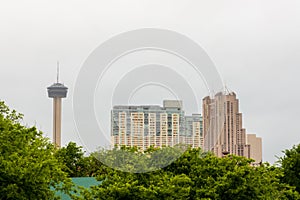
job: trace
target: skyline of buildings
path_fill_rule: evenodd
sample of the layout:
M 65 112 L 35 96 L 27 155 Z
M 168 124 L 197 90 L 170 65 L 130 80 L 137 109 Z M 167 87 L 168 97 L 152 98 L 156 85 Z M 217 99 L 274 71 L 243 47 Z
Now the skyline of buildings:
M 193 148 L 201 148 L 205 151 L 212 151 L 216 156 L 221 157 L 231 154 L 251 158 L 255 160 L 254 164 L 258 164 L 262 162 L 262 138 L 258 137 L 254 134 L 246 134 L 246 130 L 243 126 L 243 122 L 242 113 L 239 112 L 239 101 L 234 92 L 229 92 L 225 87 L 226 91 L 217 93 L 214 97 L 207 96 L 202 99 L 202 115 L 198 113 L 194 113 L 187 117 L 183 108 L 183 104 L 181 100 L 163 100 L 163 106 L 153 105 L 115 105 L 111 111 L 111 146 L 135 146 L 143 150 L 151 146 L 155 147 L 174 146 L 178 144 L 183 144 L 188 145 Z M 59 82 L 57 73 L 57 82 L 47 87 L 48 97 L 53 98 L 53 142 L 57 147 L 61 147 L 61 116 L 62 98 L 66 98 L 68 88 Z
M 177 144 L 184 144 L 189 145 L 193 148 L 200 147 L 206 151 L 212 151 L 217 157 L 222 157 L 228 154 L 232 154 L 254 159 L 254 165 L 262 162 L 262 139 L 254 134 L 246 134 L 246 130 L 243 125 L 242 113 L 239 112 L 239 101 L 234 92 L 225 91 L 217 93 L 214 97 L 205 97 L 202 101 L 202 114 L 193 114 L 190 116 L 186 116 L 182 106 L 182 101 L 172 100 L 163 100 L 163 106 L 151 105 L 142 105 L 138 106 L 122 105 L 114 106 L 111 112 L 111 142 L 112 146 L 119 146 L 123 145 L 128 146 L 135 146 L 144 150 L 150 146 L 158 147 L 169 146 L 173 146 Z

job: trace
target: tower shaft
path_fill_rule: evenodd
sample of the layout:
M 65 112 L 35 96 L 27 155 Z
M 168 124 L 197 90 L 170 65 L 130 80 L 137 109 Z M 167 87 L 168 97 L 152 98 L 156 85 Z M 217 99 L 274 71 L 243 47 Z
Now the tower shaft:
M 57 147 L 61 147 L 61 112 L 62 102 L 61 98 L 56 97 L 54 98 L 53 99 L 53 142 Z

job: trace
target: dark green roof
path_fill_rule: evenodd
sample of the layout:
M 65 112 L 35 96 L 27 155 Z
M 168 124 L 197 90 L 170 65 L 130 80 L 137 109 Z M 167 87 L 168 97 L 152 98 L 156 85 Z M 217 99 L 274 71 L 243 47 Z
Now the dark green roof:
M 78 186 L 76 187 L 80 186 L 85 188 L 89 188 L 89 187 L 98 185 L 102 182 L 96 180 L 94 177 L 73 177 L 75 178 L 71 178 L 73 183 L 74 183 L 75 187 Z M 62 192 L 58 191 L 57 193 L 56 191 L 56 195 L 61 197 L 62 200 L 71 200 L 71 198 L 69 196 Z

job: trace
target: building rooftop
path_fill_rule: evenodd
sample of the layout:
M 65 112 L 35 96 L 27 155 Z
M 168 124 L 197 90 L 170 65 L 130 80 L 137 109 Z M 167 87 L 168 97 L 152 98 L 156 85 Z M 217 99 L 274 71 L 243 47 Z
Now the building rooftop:
M 65 84 L 60 83 L 55 83 L 50 86 L 46 88 L 48 89 L 57 88 L 69 89 L 64 85 Z
M 141 110 L 139 109 L 145 110 L 158 110 L 173 109 L 182 110 L 182 101 L 180 100 L 164 100 L 163 102 L 163 106 L 155 105 L 117 105 L 113 106 L 114 111 L 115 110 L 120 109 Z
M 91 187 L 92 186 L 96 186 L 101 184 L 101 181 L 97 181 L 94 177 L 73 177 L 72 179 L 71 177 L 73 184 L 74 182 L 75 187 L 77 187 L 79 189 L 78 187 L 83 187 L 87 189 Z M 71 199 L 68 195 L 63 192 L 59 191 L 57 191 L 56 194 L 56 196 L 60 197 L 63 200 L 71 200 Z M 74 194 L 73 192 L 70 193 Z M 51 189 L 53 189 L 52 187 Z

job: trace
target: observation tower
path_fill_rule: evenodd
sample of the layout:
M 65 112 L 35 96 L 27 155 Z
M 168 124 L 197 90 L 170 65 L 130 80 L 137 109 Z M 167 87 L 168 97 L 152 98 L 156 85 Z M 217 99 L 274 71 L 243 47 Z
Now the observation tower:
M 57 147 L 61 147 L 61 124 L 62 104 L 62 98 L 66 98 L 68 89 L 64 84 L 60 83 L 59 82 L 59 64 L 57 67 L 57 79 L 56 83 L 52 84 L 51 86 L 47 87 L 48 95 L 49 98 L 53 98 L 53 142 Z

